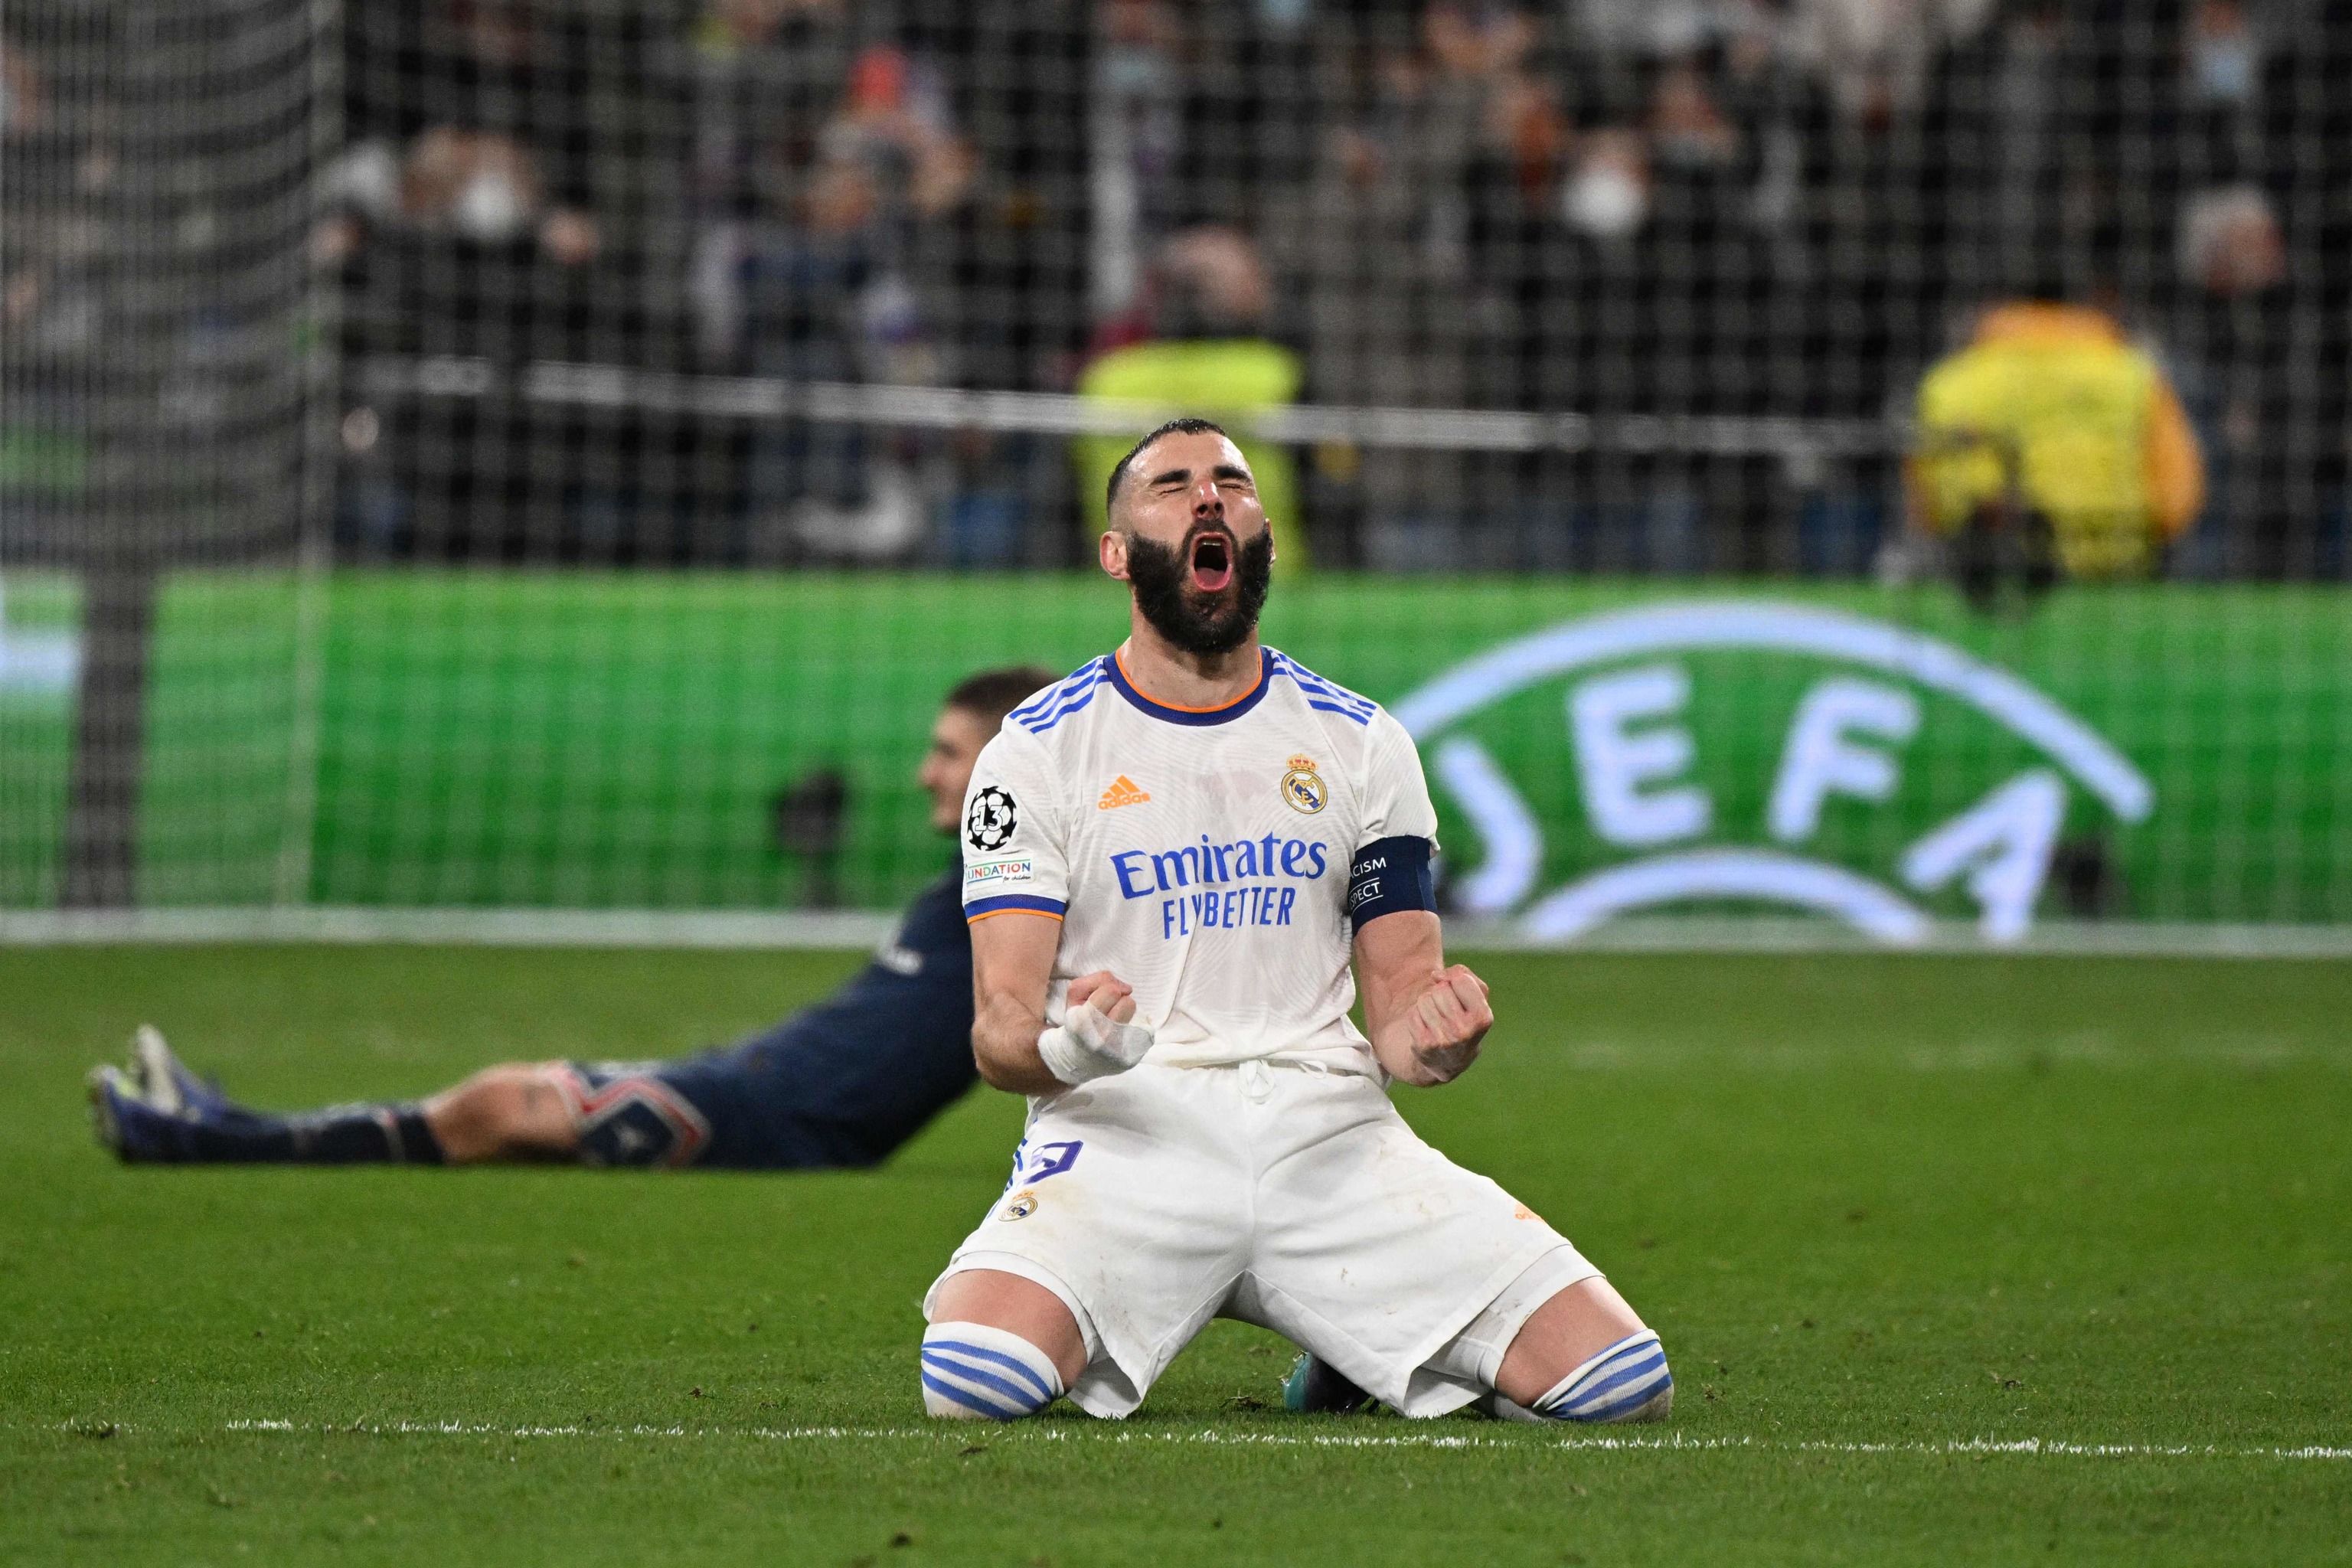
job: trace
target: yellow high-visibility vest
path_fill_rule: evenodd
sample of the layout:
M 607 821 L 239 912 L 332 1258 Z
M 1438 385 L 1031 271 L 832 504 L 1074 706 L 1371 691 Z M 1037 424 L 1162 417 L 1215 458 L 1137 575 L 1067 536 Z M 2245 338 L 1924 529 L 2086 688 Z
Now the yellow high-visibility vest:
M 2003 496 L 2013 474 L 2021 499 L 2049 517 L 2063 569 L 2075 579 L 2143 574 L 2155 563 L 2159 543 L 2186 531 L 2203 506 L 2202 455 L 2176 395 L 2153 359 L 2126 341 L 2115 321 L 2095 310 L 2022 303 L 1991 310 L 1969 345 L 1931 368 L 1917 394 L 1918 437 L 1908 468 L 1915 508 L 1925 525 L 1940 534 L 1954 531 L 1979 508 Z
M 1249 414 L 1295 402 L 1304 379 L 1298 356 L 1277 344 L 1256 338 L 1150 342 L 1117 350 L 1099 357 L 1080 375 L 1076 390 L 1085 397 L 1136 403 L 1231 424 L 1234 438 L 1249 461 L 1275 541 L 1279 575 L 1289 576 L 1307 565 L 1307 552 L 1298 514 L 1297 470 L 1287 451 L 1276 444 L 1254 442 L 1246 429 Z M 1101 509 L 1108 477 L 1134 437 L 1084 437 L 1074 441 L 1083 512 L 1102 526 Z

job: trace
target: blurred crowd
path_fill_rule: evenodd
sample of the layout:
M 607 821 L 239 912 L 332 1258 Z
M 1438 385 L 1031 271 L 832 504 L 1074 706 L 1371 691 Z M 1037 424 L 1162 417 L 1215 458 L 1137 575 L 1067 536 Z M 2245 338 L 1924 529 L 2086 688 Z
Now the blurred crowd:
M 546 361 L 784 383 L 1181 395 L 1202 375 L 1266 403 L 1577 412 L 1604 433 L 1658 416 L 1734 421 L 1738 438 L 1602 441 L 1590 452 L 1404 451 L 1336 439 L 1286 456 L 1296 525 L 1319 559 L 1386 567 L 1865 572 L 1900 526 L 1900 452 L 1824 448 L 1804 422 L 1888 422 L 1988 308 L 2029 298 L 2098 308 L 2164 367 L 2207 457 L 2203 516 L 2158 568 L 2186 574 L 2333 574 L 2344 572 L 2352 329 L 2352 13 L 2326 0 L 1159 0 L 405 1 L 347 13 L 342 148 L 310 251 L 341 284 L 345 547 L 369 552 L 744 562 L 878 560 L 1002 565 L 1061 562 L 1083 542 L 1089 459 L 1058 437 L 840 423 L 757 405 L 729 417 L 616 394 L 604 408 L 372 378 L 372 367 L 439 355 L 509 367 Z M 8 332 L 73 332 L 72 260 L 3 240 Z M 42 134 L 38 54 L 8 45 L 0 119 L 11 139 Z M 1138 353 L 1166 344 L 1217 345 L 1209 356 Z

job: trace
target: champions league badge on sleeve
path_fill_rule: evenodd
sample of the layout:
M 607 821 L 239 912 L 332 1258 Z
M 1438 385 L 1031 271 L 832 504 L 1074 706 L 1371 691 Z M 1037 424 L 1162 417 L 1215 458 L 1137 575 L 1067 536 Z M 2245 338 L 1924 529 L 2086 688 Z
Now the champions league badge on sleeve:
M 1015 802 L 1012 795 L 1002 787 L 992 785 L 983 788 L 974 796 L 967 815 L 966 828 L 967 840 L 974 849 L 985 852 L 1001 848 L 1012 839 L 1018 820 Z

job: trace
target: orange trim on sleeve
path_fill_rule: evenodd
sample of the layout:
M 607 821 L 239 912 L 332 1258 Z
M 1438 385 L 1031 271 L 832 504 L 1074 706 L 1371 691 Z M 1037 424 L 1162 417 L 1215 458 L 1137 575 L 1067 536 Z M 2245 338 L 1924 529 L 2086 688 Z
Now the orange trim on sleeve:
M 967 926 L 990 919 L 1006 915 L 1029 915 L 1061 921 L 1066 918 L 1063 914 L 1044 910 L 1016 908 L 986 911 L 980 914 L 967 916 Z

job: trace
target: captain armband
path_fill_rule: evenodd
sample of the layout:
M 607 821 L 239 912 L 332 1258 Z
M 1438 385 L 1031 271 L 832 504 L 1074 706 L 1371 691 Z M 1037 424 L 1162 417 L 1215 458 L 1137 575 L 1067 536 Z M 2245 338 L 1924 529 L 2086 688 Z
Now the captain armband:
M 1407 910 L 1434 910 L 1436 907 L 1431 861 L 1433 847 L 1430 839 L 1418 837 L 1392 837 L 1377 840 L 1356 851 L 1351 865 L 1347 910 L 1356 930 L 1380 916 Z

